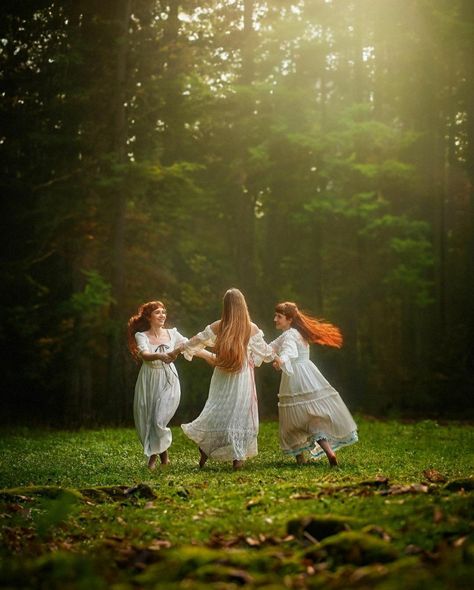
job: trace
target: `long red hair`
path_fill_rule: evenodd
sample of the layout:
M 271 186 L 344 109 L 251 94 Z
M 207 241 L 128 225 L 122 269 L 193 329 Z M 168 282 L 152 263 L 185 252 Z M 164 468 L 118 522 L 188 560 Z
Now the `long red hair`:
M 127 331 L 127 339 L 128 347 L 133 357 L 137 360 L 139 359 L 138 350 L 135 338 L 136 332 L 143 332 L 149 330 L 150 326 L 150 318 L 153 311 L 159 308 L 167 309 L 161 301 L 152 301 L 143 304 L 138 308 L 137 313 L 128 320 Z
M 298 330 L 303 337 L 308 342 L 339 348 L 342 346 L 343 338 L 339 328 L 330 323 L 311 316 L 300 311 L 295 303 L 291 302 L 285 302 L 276 304 L 275 311 L 283 315 L 291 321 L 291 326 Z
M 247 349 L 251 331 L 251 321 L 244 296 L 238 289 L 232 288 L 225 293 L 223 301 L 223 310 L 221 320 L 217 332 L 217 337 L 214 349 L 216 354 L 216 366 L 228 372 L 237 372 L 241 370 L 247 357 Z

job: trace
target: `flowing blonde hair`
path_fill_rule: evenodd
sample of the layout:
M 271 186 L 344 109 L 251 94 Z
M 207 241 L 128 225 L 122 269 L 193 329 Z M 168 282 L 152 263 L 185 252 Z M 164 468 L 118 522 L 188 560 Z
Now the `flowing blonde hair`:
M 152 312 L 161 307 L 166 311 L 165 305 L 160 301 L 152 301 L 143 304 L 138 308 L 137 313 L 128 320 L 127 331 L 127 339 L 128 347 L 133 357 L 137 360 L 139 359 L 138 350 L 135 338 L 135 333 L 145 331 L 150 328 L 150 319 Z
M 233 288 L 226 291 L 223 301 L 223 310 L 221 320 L 217 332 L 217 336 L 215 345 L 216 361 L 216 366 L 228 372 L 237 372 L 241 370 L 247 357 L 247 348 L 251 332 L 251 321 L 248 310 L 246 300 L 240 290 Z
M 276 312 L 284 315 L 287 319 L 291 320 L 291 326 L 298 330 L 305 340 L 308 342 L 339 348 L 342 346 L 343 338 L 339 328 L 327 322 L 311 316 L 300 311 L 295 303 L 291 302 L 284 302 L 276 305 L 275 310 Z

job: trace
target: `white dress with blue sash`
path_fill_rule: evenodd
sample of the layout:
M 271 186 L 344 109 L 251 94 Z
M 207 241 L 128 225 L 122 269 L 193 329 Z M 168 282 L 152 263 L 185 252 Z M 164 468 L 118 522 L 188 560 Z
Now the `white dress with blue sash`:
M 357 442 L 357 426 L 340 395 L 324 377 L 309 357 L 309 345 L 295 328 L 290 328 L 270 344 L 270 345 L 283 362 L 279 393 L 279 424 L 281 449 L 287 454 L 296 455 L 305 450 L 310 450 L 313 458 L 319 458 L 325 454 L 316 441 L 324 439 L 329 442 L 333 450 Z

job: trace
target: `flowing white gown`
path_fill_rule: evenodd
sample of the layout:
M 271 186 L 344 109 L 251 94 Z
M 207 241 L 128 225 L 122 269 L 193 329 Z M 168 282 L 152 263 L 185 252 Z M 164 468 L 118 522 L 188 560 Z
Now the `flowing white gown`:
M 273 351 L 263 338 L 263 333 L 260 331 L 249 339 L 247 358 L 241 370 L 233 373 L 215 367 L 211 380 L 208 398 L 200 415 L 192 423 L 182 424 L 183 432 L 202 449 L 209 458 L 223 461 L 232 460 L 244 460 L 257 454 L 257 438 L 259 426 L 257 397 L 254 378 L 254 366 L 260 366 L 263 361 L 269 362 L 274 356 Z M 194 353 L 208 346 L 213 347 L 217 336 L 208 325 L 204 330 L 191 339 L 184 349 L 184 356 L 190 361 Z
M 320 458 L 325 454 L 321 447 L 317 444 L 317 440 L 326 439 L 334 450 L 358 442 L 357 426 L 339 394 L 329 383 L 309 358 L 309 345 L 295 328 L 290 328 L 270 344 L 270 345 L 283 362 L 279 393 L 279 424 L 281 449 L 288 454 L 295 455 L 309 449 L 313 458 Z
M 154 454 L 160 454 L 170 447 L 172 440 L 171 430 L 167 426 L 177 409 L 180 401 L 180 384 L 177 372 L 173 363 L 167 364 L 157 360 L 152 361 L 143 361 L 136 382 L 134 400 L 134 419 L 137 432 L 144 449 L 144 454 L 148 457 Z M 172 350 L 187 340 L 176 329 L 176 327 L 168 330 L 170 341 L 159 346 L 151 345 L 146 333 L 136 332 L 135 337 L 139 351 L 146 352 L 164 352 Z

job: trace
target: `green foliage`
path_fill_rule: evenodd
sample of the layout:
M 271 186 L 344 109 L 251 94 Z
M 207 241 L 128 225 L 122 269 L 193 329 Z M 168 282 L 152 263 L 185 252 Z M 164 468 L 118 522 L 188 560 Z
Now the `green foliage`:
M 83 273 L 87 280 L 87 282 L 82 292 L 77 292 L 72 295 L 70 301 L 67 306 L 72 312 L 86 318 L 93 317 L 105 307 L 109 305 L 114 301 L 111 295 L 111 285 L 105 281 L 98 271 L 92 270 L 84 270 Z
M 429 240 L 429 227 L 426 222 L 409 219 L 403 216 L 384 215 L 372 221 L 362 232 L 362 235 L 378 240 L 380 244 L 384 244 L 377 253 L 386 269 L 386 273 L 383 280 L 389 289 L 390 296 L 399 297 L 402 301 L 409 297 L 420 308 L 434 304 L 431 274 L 434 264 L 431 244 Z
M 0 113 L 4 125 L 0 142 L 2 217 L 9 222 L 2 236 L 2 358 L 6 389 L 18 390 L 18 399 L 6 405 L 4 419 L 28 420 L 28 411 L 41 399 L 39 416 L 55 422 L 121 421 L 128 413 L 135 372 L 125 357 L 124 331 L 127 320 L 143 301 L 164 298 L 177 327 L 189 335 L 219 316 L 221 294 L 233 284 L 245 291 L 253 318 L 269 332 L 274 301 L 289 298 L 342 327 L 346 343 L 333 373 L 361 410 L 390 408 L 402 414 L 423 406 L 425 412 L 459 414 L 472 388 L 471 342 L 472 242 L 473 131 L 472 126 L 472 9 L 466 0 L 415 0 L 401 10 L 396 0 L 317 2 L 180 2 L 87 2 L 6 3 L 0 28 L 3 95 Z M 188 392 L 183 397 L 183 412 L 191 415 L 207 384 L 204 370 L 187 367 L 181 371 Z M 409 407 L 402 401 L 410 396 L 415 404 Z M 268 385 L 261 399 L 271 398 Z

